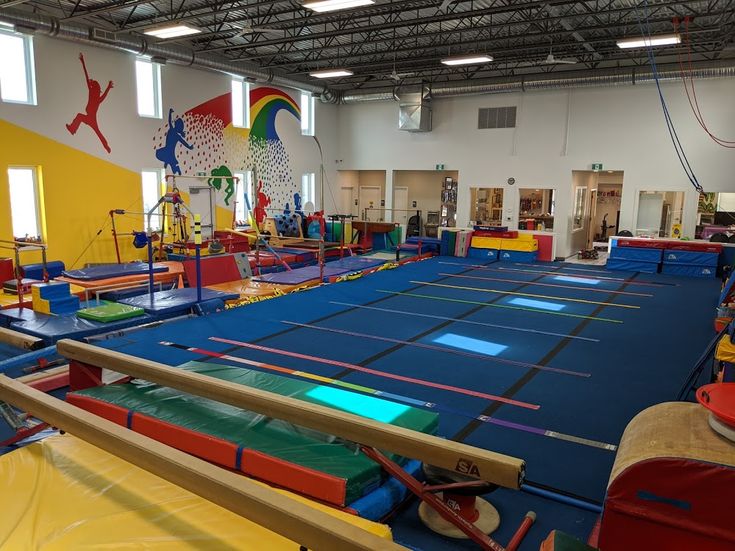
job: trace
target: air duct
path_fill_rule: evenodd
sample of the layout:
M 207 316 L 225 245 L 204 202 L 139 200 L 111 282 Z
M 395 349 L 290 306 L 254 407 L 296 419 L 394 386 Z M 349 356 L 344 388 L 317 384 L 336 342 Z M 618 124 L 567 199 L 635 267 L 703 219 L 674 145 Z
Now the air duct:
M 632 85 L 654 81 L 654 74 L 650 70 L 644 71 L 632 68 L 624 71 L 605 72 L 601 69 L 599 74 L 591 75 L 560 76 L 553 78 L 532 78 L 521 76 L 511 80 L 499 80 L 451 82 L 431 85 L 430 94 L 433 99 L 459 96 L 493 94 L 539 90 L 551 90 L 588 87 L 600 87 L 626 85 Z M 729 78 L 735 77 L 735 59 L 726 61 L 700 64 L 691 71 L 691 76 L 696 79 Z M 398 100 L 397 95 L 392 92 L 382 90 L 372 91 L 371 90 L 347 92 L 342 95 L 341 102 L 347 104 L 368 102 Z M 658 80 L 665 81 L 681 79 L 678 67 L 664 68 L 658 72 Z
M 232 63 L 203 54 L 199 54 L 190 48 L 173 44 L 150 42 L 144 37 L 130 34 L 118 33 L 104 33 L 99 29 L 95 29 L 74 23 L 61 21 L 56 17 L 14 10 L 1 10 L 0 20 L 12 24 L 17 28 L 32 30 L 36 34 L 40 34 L 80 43 L 164 59 L 169 63 L 193 67 L 242 77 L 252 81 L 301 90 L 312 93 L 324 102 L 335 103 L 340 99 L 337 94 L 323 86 L 291 78 L 250 63 Z
M 431 94 L 428 86 L 423 85 L 416 91 L 408 91 L 399 89 L 395 92 L 399 103 L 399 130 L 414 132 L 430 132 L 432 127 Z

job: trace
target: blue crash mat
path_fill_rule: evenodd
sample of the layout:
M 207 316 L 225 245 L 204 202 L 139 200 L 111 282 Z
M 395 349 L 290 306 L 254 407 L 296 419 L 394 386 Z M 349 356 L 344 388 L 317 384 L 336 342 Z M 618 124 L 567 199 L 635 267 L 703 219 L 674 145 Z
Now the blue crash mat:
M 153 301 L 149 294 L 141 295 L 120 300 L 119 303 L 142 308 L 148 313 L 152 314 L 169 316 L 188 312 L 197 302 L 197 292 L 196 288 L 184 288 L 165 291 L 158 291 L 153 294 Z M 237 299 L 241 296 L 236 293 L 227 293 L 206 288 L 202 288 L 201 298 L 203 302 L 220 299 L 224 305 L 224 301 Z
M 141 275 L 149 273 L 149 267 L 147 263 L 139 262 L 133 262 L 122 264 L 109 264 L 93 266 L 81 269 L 64 271 L 63 275 L 70 278 L 81 280 L 95 280 L 112 278 L 124 276 Z M 164 265 L 154 263 L 153 268 L 153 273 L 167 272 L 169 268 Z
M 29 309 L 23 309 L 23 319 L 11 323 L 10 328 L 42 339 L 45 345 L 50 345 L 63 338 L 80 339 L 93 335 L 105 333 L 147 323 L 157 319 L 147 314 L 133 318 L 116 322 L 104 323 L 77 318 L 76 313 L 69 315 L 51 315 L 35 312 Z

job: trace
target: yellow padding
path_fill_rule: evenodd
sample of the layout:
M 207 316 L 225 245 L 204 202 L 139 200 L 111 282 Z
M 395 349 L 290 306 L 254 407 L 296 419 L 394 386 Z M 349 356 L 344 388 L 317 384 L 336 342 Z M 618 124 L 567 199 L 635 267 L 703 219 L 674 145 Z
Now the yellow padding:
M 715 360 L 723 361 L 731 363 L 735 363 L 735 345 L 730 340 L 730 336 L 725 334 L 720 340 L 717 346 L 715 354 Z
M 48 438 L 0 457 L 0 548 L 11 550 L 64 551 L 75 549 L 142 549 L 159 551 L 202 550 L 299 550 L 297 544 L 68 434 Z M 392 539 L 390 528 L 316 503 L 284 491 L 277 491 L 386 539 Z
M 36 312 L 47 314 L 52 314 L 49 300 L 38 298 L 38 299 L 33 295 L 32 304 L 32 309 Z
M 517 239 L 517 240 L 524 241 L 528 241 L 533 240 L 535 239 L 532 233 L 519 233 Z
M 474 236 L 471 240 L 471 247 L 475 248 L 488 249 L 500 249 L 502 239 L 493 237 L 478 236 Z
M 508 239 L 503 239 L 501 243 L 500 249 L 510 251 L 532 252 L 538 250 L 538 241 L 535 239 L 530 240 Z

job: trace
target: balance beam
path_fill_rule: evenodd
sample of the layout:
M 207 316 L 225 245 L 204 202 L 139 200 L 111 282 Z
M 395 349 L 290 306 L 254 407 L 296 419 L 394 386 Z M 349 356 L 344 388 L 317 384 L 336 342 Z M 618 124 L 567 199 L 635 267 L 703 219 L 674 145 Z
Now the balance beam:
M 197 495 L 244 517 L 309 549 L 323 550 L 398 551 L 406 548 L 382 538 L 253 482 L 245 477 L 216 466 L 123 427 L 29 387 L 2 374 L 0 378 L 0 400 L 12 404 L 61 429 Z
M 20 332 L 5 328 L 0 328 L 0 342 L 28 350 L 36 350 L 43 347 L 43 340 Z
M 512 489 L 519 489 L 525 475 L 525 462 L 520 459 L 365 418 L 349 413 L 229 382 L 168 366 L 160 363 L 70 340 L 64 339 L 56 343 L 59 354 L 87 365 L 103 368 L 243 409 L 343 438 L 363 445 L 389 451 L 433 465 Z

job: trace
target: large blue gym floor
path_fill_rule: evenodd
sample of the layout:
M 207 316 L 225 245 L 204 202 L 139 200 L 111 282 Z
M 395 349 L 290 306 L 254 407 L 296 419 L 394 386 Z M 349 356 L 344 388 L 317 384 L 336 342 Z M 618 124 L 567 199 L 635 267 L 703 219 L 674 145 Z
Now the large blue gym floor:
M 330 285 L 206 317 L 177 321 L 96 344 L 175 366 L 198 358 L 193 353 L 159 345 L 161 340 L 249 358 L 343 380 L 437 404 L 441 408 L 440 434 L 469 444 L 526 459 L 528 482 L 601 504 L 615 453 L 604 445 L 616 446 L 627 423 L 636 413 L 653 404 L 673 400 L 693 364 L 713 335 L 711 322 L 719 291 L 719 281 L 608 271 L 600 268 L 559 263 L 534 265 L 497 263 L 478 268 L 470 259 L 440 257 L 365 276 L 357 281 Z M 488 497 L 500 511 L 502 522 L 494 537 L 506 544 L 527 510 L 535 510 L 539 518 L 520 549 L 534 550 L 554 527 L 585 539 L 595 520 L 595 514 L 523 493 L 501 489 Z M 505 397 L 541 406 L 535 410 L 319 363 L 215 342 L 209 337 L 222 337 L 367 366 L 373 369 Z M 396 541 L 421 549 L 472 549 L 473 545 L 442 539 L 419 524 L 415 504 L 392 520 Z M 441 347 L 443 351 L 290 325 L 287 321 Z M 493 357 L 561 369 L 574 373 L 548 371 L 493 361 Z M 473 420 L 478 414 L 522 425 L 525 430 Z M 414 314 L 452 318 L 517 328 L 525 331 L 451 321 Z M 565 439 L 534 433 L 527 429 L 553 431 Z M 503 295 L 477 289 L 519 293 Z M 588 340 L 566 338 L 567 334 Z

